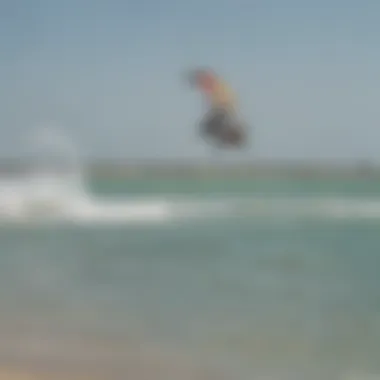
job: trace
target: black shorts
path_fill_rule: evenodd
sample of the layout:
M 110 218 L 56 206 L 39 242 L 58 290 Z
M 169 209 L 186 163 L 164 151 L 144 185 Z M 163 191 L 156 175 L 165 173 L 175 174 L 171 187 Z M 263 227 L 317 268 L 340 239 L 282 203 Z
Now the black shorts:
M 219 145 L 223 145 L 238 146 L 242 145 L 244 141 L 244 132 L 242 128 L 231 115 L 227 110 L 221 109 L 211 109 L 205 116 L 201 123 L 201 132 L 203 136 L 207 139 L 211 139 L 215 143 Z
M 229 126 L 229 115 L 227 111 L 223 109 L 215 108 L 217 109 L 212 109 L 206 114 L 201 123 L 201 129 L 203 134 L 212 137 L 216 137 L 221 135 Z

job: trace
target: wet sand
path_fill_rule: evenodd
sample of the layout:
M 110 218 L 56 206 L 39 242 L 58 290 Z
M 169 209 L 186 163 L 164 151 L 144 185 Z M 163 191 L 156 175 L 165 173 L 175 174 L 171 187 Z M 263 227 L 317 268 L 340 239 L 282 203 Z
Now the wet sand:
M 138 368 L 135 364 L 131 369 L 123 371 L 119 370 L 108 371 L 104 370 L 96 371 L 85 371 L 77 372 L 65 370 L 41 370 L 30 368 L 19 369 L 10 366 L 7 368 L 0 369 L 0 380 L 108 380 L 122 380 L 126 379 L 137 380 L 175 380 L 179 379 L 184 380 L 211 380 L 228 379 L 220 375 L 208 373 L 204 371 L 198 371 L 182 368 L 180 370 L 174 362 L 172 367 L 164 369 L 162 365 L 158 365 L 152 366 L 150 362 L 145 365 Z
M 173 349 L 140 342 L 132 341 L 128 344 L 115 342 L 85 341 L 67 339 L 65 342 L 51 342 L 34 340 L 33 345 L 31 340 L 18 340 L 13 338 L 11 342 L 9 338 L 1 339 L 0 348 L 0 380 L 85 380 L 116 380 L 120 379 L 141 380 L 225 380 L 232 378 L 221 371 L 213 369 L 199 358 L 195 358 Z

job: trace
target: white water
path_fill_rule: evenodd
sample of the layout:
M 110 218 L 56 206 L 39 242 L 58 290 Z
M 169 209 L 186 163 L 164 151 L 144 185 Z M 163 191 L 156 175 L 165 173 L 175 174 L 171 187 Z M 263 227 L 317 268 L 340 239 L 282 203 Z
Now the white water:
M 295 198 L 280 197 L 275 199 L 263 196 L 216 196 L 212 198 L 187 198 L 170 195 L 158 198 L 130 198 L 120 199 L 95 197 L 86 187 L 85 172 L 73 143 L 58 131 L 51 129 L 44 129 L 36 133 L 30 146 L 34 156 L 30 172 L 25 177 L 12 181 L 0 181 L 0 221 L 5 222 L 66 222 L 79 224 L 162 223 L 210 218 L 214 219 L 219 218 L 248 217 L 271 218 L 366 219 L 380 219 L 380 199 L 345 199 L 340 197 L 330 198 L 323 197 Z

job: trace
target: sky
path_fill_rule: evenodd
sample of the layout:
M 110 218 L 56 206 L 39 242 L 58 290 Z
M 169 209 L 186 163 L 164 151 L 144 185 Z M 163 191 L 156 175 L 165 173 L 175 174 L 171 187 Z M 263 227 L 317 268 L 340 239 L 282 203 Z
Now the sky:
M 196 124 L 203 112 L 202 97 L 187 86 L 183 79 L 184 71 L 195 66 L 211 66 L 229 82 L 237 94 L 242 115 L 253 129 L 253 146 L 244 152 L 227 154 L 245 159 L 331 159 L 354 160 L 367 159 L 380 162 L 380 47 L 380 2 L 376 0 L 94 0 L 2 0 L 0 4 L 0 157 L 22 154 L 25 144 L 25 136 L 40 125 L 56 125 L 64 129 L 89 156 L 103 158 L 147 159 L 152 158 L 203 158 L 210 154 L 209 149 L 197 136 Z

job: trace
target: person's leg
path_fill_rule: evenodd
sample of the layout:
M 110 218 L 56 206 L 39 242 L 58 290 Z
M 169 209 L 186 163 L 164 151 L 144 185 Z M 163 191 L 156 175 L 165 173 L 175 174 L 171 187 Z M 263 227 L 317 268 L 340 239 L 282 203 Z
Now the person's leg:
M 238 121 L 233 119 L 234 118 L 231 118 L 226 122 L 224 131 L 221 137 L 222 140 L 224 144 L 229 146 L 240 147 L 245 144 L 246 140 L 246 132 L 244 127 Z
M 227 145 L 239 146 L 242 145 L 243 141 L 244 140 L 242 131 L 235 126 L 230 128 L 224 133 L 223 139 Z

